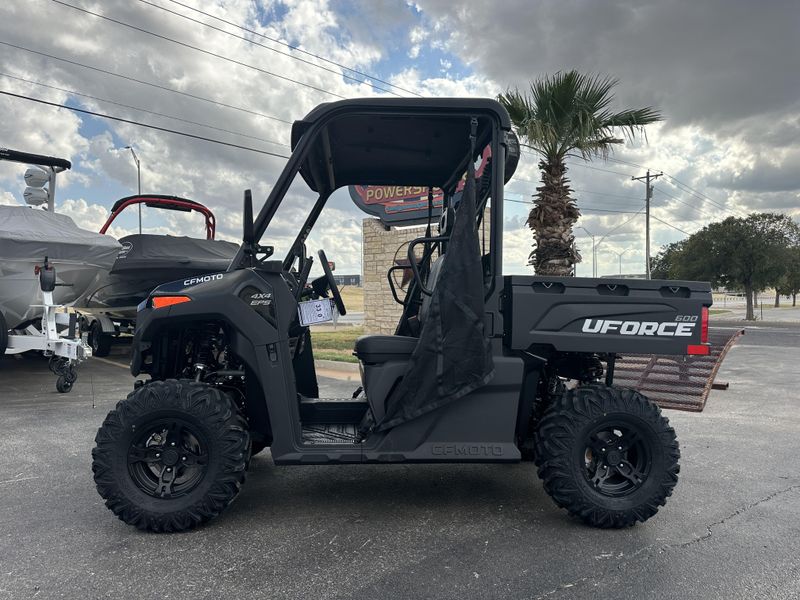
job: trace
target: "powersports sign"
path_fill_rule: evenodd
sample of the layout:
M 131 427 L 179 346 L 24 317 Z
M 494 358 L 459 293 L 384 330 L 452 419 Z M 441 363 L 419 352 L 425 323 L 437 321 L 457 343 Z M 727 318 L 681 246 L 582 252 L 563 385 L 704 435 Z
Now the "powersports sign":
M 410 224 L 427 221 L 428 215 L 428 190 L 425 186 L 349 186 L 349 191 L 351 198 L 360 209 L 369 214 L 378 217 L 383 223 L 397 225 Z M 433 208 L 432 215 L 435 220 L 441 213 L 443 198 L 442 189 L 434 188 Z M 491 155 L 490 147 L 487 146 L 482 155 L 480 164 L 476 170 L 476 177 L 481 177 Z M 462 177 L 456 189 L 456 199 L 463 189 L 465 181 Z

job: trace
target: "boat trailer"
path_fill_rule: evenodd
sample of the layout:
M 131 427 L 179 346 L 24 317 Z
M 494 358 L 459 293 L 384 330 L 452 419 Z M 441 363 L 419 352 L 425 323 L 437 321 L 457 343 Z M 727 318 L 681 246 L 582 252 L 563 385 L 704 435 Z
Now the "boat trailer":
M 77 379 L 77 365 L 91 355 L 91 349 L 80 334 L 79 314 L 73 311 L 67 312 L 66 307 L 53 302 L 53 292 L 57 284 L 55 268 L 45 256 L 44 265 L 35 267 L 35 272 L 38 276 L 44 304 L 31 306 L 44 309 L 39 330 L 31 323 L 21 330 L 17 330 L 8 335 L 5 354 L 17 354 L 29 351 L 40 351 L 50 358 L 49 368 L 57 377 L 56 388 L 59 393 L 68 393 Z M 63 330 L 59 335 L 59 325 Z

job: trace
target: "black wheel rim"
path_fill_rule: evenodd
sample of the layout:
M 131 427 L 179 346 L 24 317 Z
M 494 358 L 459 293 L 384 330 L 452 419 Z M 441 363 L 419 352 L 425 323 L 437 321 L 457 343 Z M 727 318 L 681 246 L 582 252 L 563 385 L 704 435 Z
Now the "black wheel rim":
M 150 496 L 158 498 L 176 498 L 187 495 L 198 486 L 205 476 L 208 463 L 208 444 L 204 436 L 188 420 L 178 417 L 159 420 L 147 425 L 135 435 L 130 444 L 127 457 L 129 474 L 137 487 Z
M 646 481 L 650 473 L 652 460 L 652 453 L 645 430 L 640 426 L 623 419 L 609 419 L 593 428 L 586 437 L 583 452 L 580 458 L 582 462 L 581 466 L 588 483 L 595 491 L 605 496 L 619 498 L 635 493 Z

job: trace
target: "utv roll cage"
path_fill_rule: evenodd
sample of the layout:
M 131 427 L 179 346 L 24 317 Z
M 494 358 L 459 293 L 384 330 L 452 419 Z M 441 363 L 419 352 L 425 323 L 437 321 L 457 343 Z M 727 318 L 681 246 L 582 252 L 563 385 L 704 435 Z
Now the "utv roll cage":
M 488 267 L 491 278 L 487 295 L 495 288 L 494 278 L 502 275 L 502 246 L 503 186 L 505 182 L 506 147 L 510 141 L 511 123 L 507 113 L 493 100 L 485 99 L 349 99 L 320 105 L 301 120 L 293 123 L 291 139 L 293 153 L 254 222 L 254 239 L 260 240 L 298 171 L 311 190 L 320 194 L 282 263 L 287 271 L 302 254 L 305 242 L 331 194 L 337 189 L 352 185 L 386 185 L 409 184 L 442 189 L 446 200 L 452 198 L 470 160 L 475 160 L 477 156 L 469 156 L 469 139 L 471 119 L 477 119 L 477 149 L 491 145 L 491 187 L 485 190 L 483 205 L 478 207 L 478 219 L 482 218 L 487 196 L 495 199 L 491 204 L 490 260 Z M 228 270 L 242 267 L 245 254 L 241 248 Z M 415 173 L 414 181 L 409 181 L 409 173 Z

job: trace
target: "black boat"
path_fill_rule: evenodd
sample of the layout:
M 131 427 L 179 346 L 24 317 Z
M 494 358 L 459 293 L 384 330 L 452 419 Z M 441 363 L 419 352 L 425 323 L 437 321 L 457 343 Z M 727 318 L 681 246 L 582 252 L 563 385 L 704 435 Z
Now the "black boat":
M 96 315 L 102 315 L 113 321 L 132 321 L 136 318 L 137 307 L 155 287 L 169 282 L 187 279 L 226 270 L 239 245 L 215 239 L 215 217 L 207 207 L 195 201 L 173 196 L 148 194 L 131 196 L 118 200 L 112 208 L 111 214 L 99 232 L 105 234 L 118 215 L 131 206 L 143 205 L 153 208 L 186 212 L 197 211 L 205 217 L 205 239 L 190 237 L 141 233 L 125 236 L 119 239 L 122 247 L 110 272 L 99 277 L 95 284 L 74 305 Z

